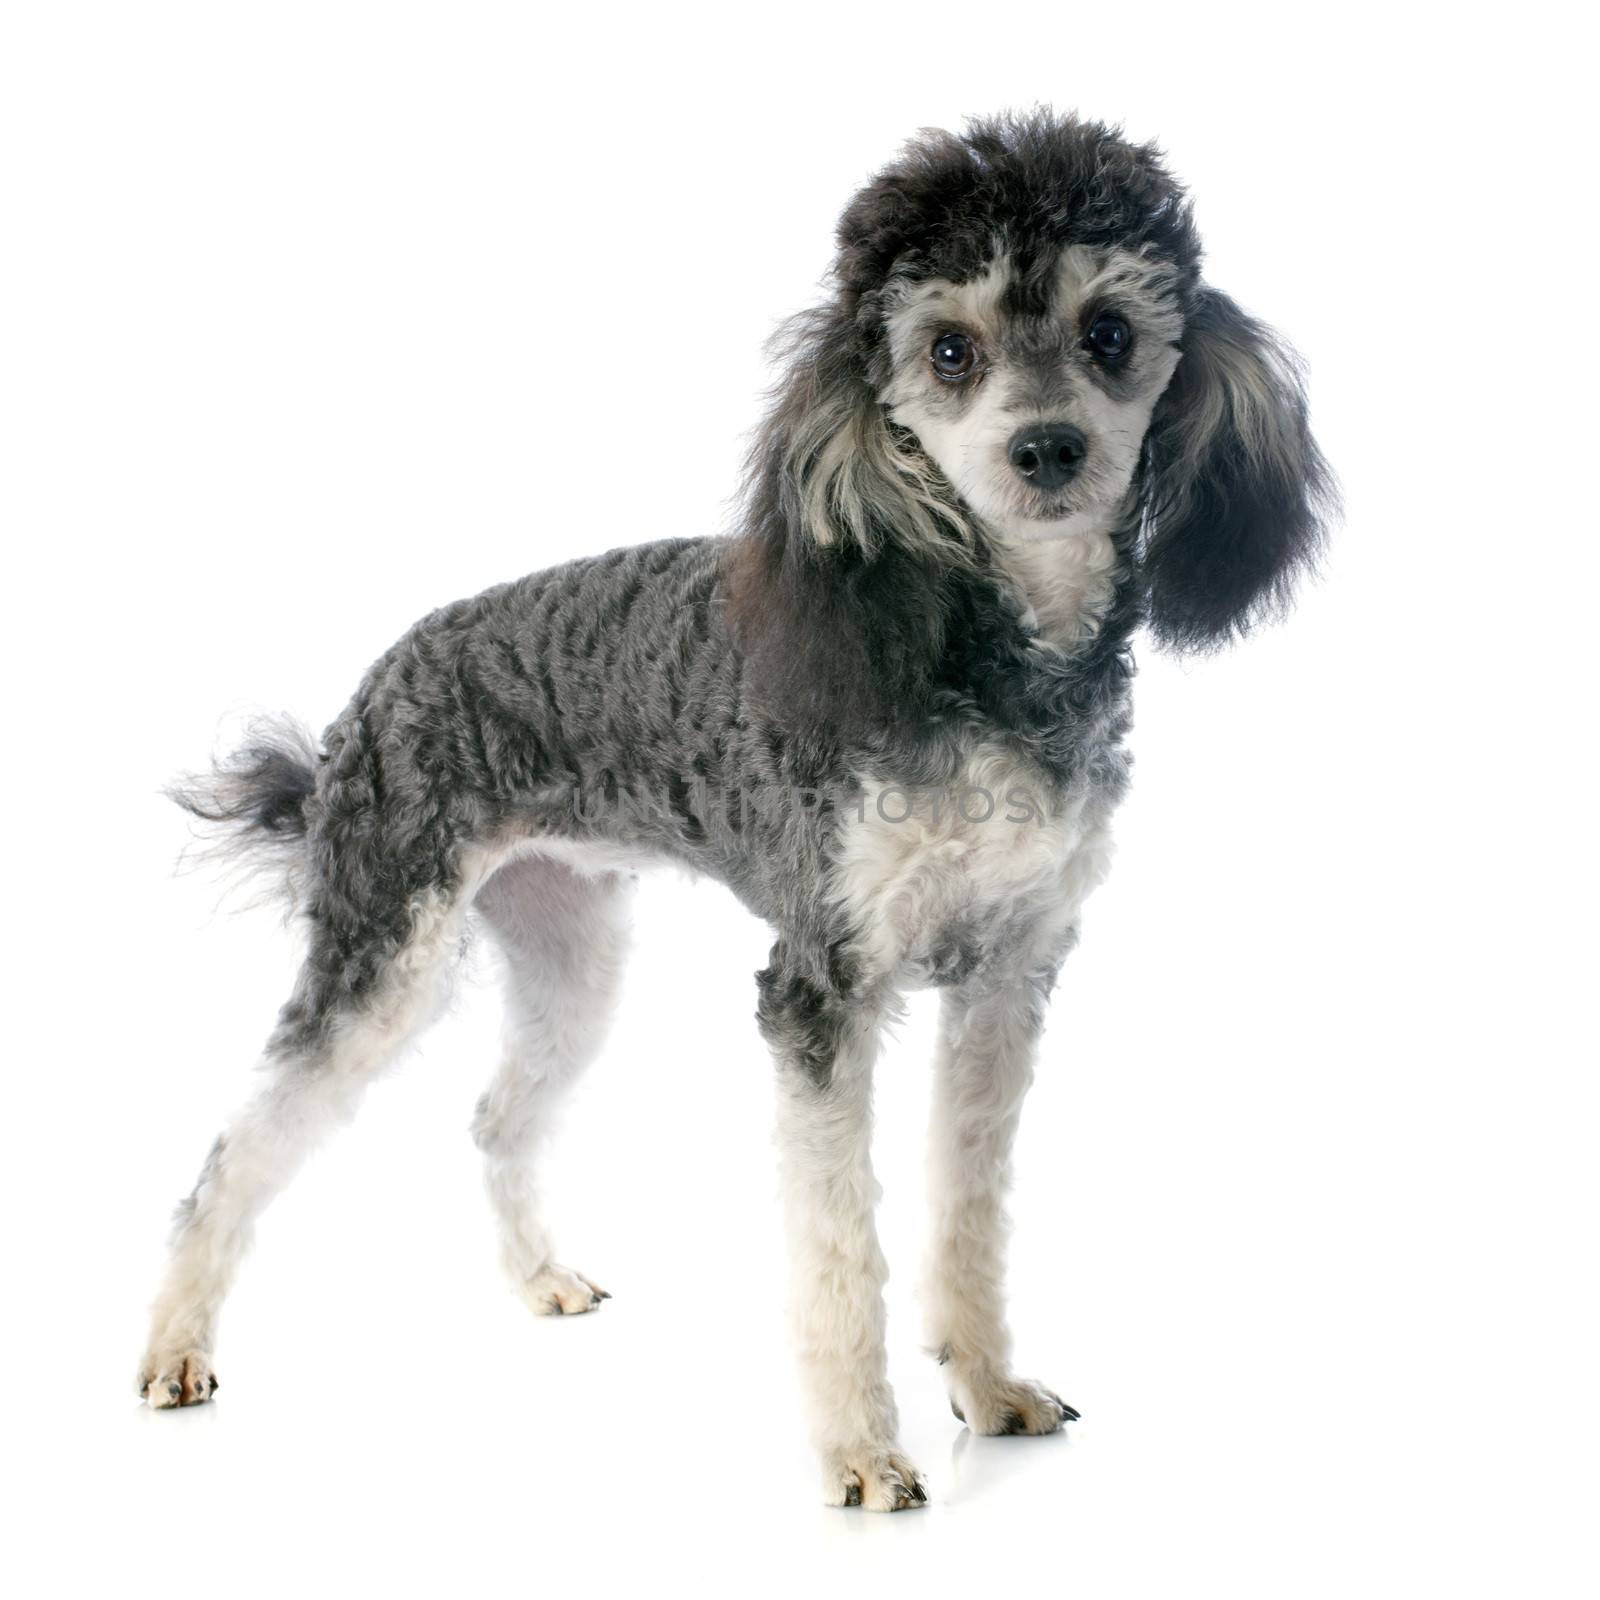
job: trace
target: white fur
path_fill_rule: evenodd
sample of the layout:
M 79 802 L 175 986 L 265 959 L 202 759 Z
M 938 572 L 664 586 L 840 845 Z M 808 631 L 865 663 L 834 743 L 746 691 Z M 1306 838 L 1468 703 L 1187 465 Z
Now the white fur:
M 327 1133 L 353 1116 L 369 1084 L 438 1012 L 445 996 L 448 958 L 461 944 L 468 907 L 484 882 L 516 852 L 505 846 L 476 853 L 467 863 L 453 896 L 431 896 L 414 905 L 411 941 L 390 963 L 383 991 L 372 1003 L 343 1019 L 314 1059 L 273 1057 L 264 1066 L 271 1076 L 267 1087 L 226 1127 L 174 1232 L 168 1269 L 152 1309 L 150 1337 L 137 1382 L 153 1407 L 164 1408 L 207 1400 L 216 1384 L 211 1356 L 219 1310 L 253 1235 L 256 1219 Z
M 1067 651 L 1092 637 L 1109 608 L 1114 595 L 1119 563 L 1111 533 L 1116 517 L 1091 512 L 1080 514 L 1060 537 L 1048 540 L 999 537 L 995 546 L 999 562 L 1024 598 L 1023 622 L 1038 643 Z
M 780 1073 L 778 1136 L 793 1280 L 792 1306 L 798 1355 L 824 1475 L 823 1492 L 827 1504 L 859 1503 L 868 1509 L 895 1510 L 924 1498 L 921 1477 L 897 1444 L 898 1417 L 887 1377 L 883 1291 L 888 1272 L 872 1217 L 879 1193 L 870 1164 L 871 1072 L 879 1036 L 877 1017 L 863 1017 L 859 1032 L 836 1056 L 828 1085 L 819 1086 L 799 1072 Z
M 156 1409 L 208 1400 L 214 1383 L 210 1354 L 220 1307 L 253 1235 L 255 1220 L 327 1132 L 352 1117 L 368 1085 L 437 1010 L 443 998 L 447 954 L 460 944 L 466 903 L 484 868 L 468 874 L 468 888 L 453 898 L 433 897 L 415 907 L 412 940 L 392 961 L 384 992 L 370 1007 L 343 1021 L 316 1061 L 278 1058 L 268 1063 L 271 1083 L 225 1130 L 175 1231 L 167 1275 L 152 1310 L 151 1333 L 137 1385 Z
M 861 931 L 859 953 L 874 976 L 914 982 L 935 956 L 940 934 L 963 918 L 1031 914 L 1037 919 L 1035 947 L 1042 950 L 1072 922 L 1082 899 L 1103 873 L 1106 846 L 1103 826 L 1087 813 L 1088 790 L 1052 798 L 1039 773 L 998 747 L 978 747 L 948 786 L 914 793 L 863 775 L 863 798 L 846 819 L 837 850 L 832 889 Z
M 1025 1094 L 1032 1080 L 1041 999 L 1026 979 L 1012 979 L 975 998 L 950 989 L 943 993 L 930 1134 L 929 1189 L 933 1212 L 932 1239 L 924 1289 L 927 1340 L 944 1368 L 954 1410 L 976 1434 L 1054 1432 L 1068 1413 L 1059 1400 L 1041 1385 L 1016 1378 L 1010 1370 L 1011 1340 L 1004 1313 L 1004 1248 L 1008 1227 L 1002 1201 L 1010 1178 L 1010 1154 Z
M 626 948 L 634 878 L 590 863 L 584 875 L 546 853 L 507 863 L 481 889 L 475 906 L 505 959 L 506 1013 L 503 1064 L 475 1114 L 472 1134 L 485 1156 L 485 1181 L 500 1229 L 503 1263 L 514 1285 L 537 1313 L 571 1313 L 593 1310 L 606 1295 L 593 1282 L 557 1263 L 541 1209 L 536 1178 L 537 1154 L 571 1085 L 600 1051 L 614 1010 Z

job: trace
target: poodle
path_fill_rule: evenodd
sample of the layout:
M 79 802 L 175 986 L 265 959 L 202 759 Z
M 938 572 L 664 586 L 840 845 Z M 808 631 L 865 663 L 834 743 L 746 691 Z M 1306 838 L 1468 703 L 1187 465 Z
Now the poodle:
M 637 544 L 518 579 L 432 613 L 383 655 L 319 741 L 287 722 L 258 725 L 245 749 L 173 792 L 237 854 L 275 873 L 306 939 L 304 964 L 265 1046 L 266 1085 L 218 1138 L 178 1216 L 138 1388 L 156 1409 L 210 1401 L 217 1316 L 257 1217 L 323 1132 L 352 1115 L 368 1084 L 434 1016 L 469 922 L 503 954 L 507 1016 L 503 1057 L 472 1122 L 511 1280 L 538 1315 L 592 1313 L 608 1294 L 558 1255 L 537 1196 L 541 1143 L 557 1104 L 602 1046 L 624 966 L 630 900 L 641 867 L 669 861 L 721 880 L 774 931 L 769 965 L 757 975 L 757 1022 L 776 1063 L 779 1151 L 800 1358 L 828 1503 L 894 1511 L 926 1502 L 925 1480 L 901 1448 L 889 1381 L 869 1139 L 873 1058 L 906 990 L 937 987 L 941 1008 L 931 1130 L 932 1247 L 925 1288 L 927 1347 L 941 1365 L 955 1415 L 977 1434 L 1050 1434 L 1078 1416 L 1051 1388 L 1013 1372 L 1003 1298 L 1004 1189 L 1048 998 L 1109 855 L 1111 816 L 1126 788 L 1134 637 L 1187 653 L 1226 644 L 1280 611 L 1318 554 L 1334 506 L 1333 482 L 1310 433 L 1299 363 L 1274 334 L 1204 279 L 1192 206 L 1159 152 L 1098 123 L 1042 110 L 919 135 L 843 211 L 825 299 L 779 336 L 783 375 L 753 445 L 737 525 L 725 535 Z

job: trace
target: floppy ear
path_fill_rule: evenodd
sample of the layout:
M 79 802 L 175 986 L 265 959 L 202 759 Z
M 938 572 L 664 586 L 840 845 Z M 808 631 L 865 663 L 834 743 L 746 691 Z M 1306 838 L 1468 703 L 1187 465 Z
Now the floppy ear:
M 930 463 L 904 432 L 891 425 L 877 397 L 860 328 L 873 328 L 879 313 L 872 297 L 859 297 L 852 314 L 840 304 L 795 316 L 768 346 L 785 367 L 771 410 L 753 446 L 749 465 L 750 487 L 757 501 L 782 518 L 791 532 L 817 549 L 853 549 L 870 558 L 890 542 L 931 553 L 960 548 L 971 536 L 965 520 Z
M 1296 577 L 1315 562 L 1335 498 L 1332 477 L 1309 431 L 1306 400 L 1297 357 L 1271 330 L 1249 317 L 1227 296 L 1202 285 L 1185 324 L 1180 365 L 1157 407 L 1147 439 L 1142 494 L 1143 566 L 1149 624 L 1160 642 L 1179 651 L 1198 650 L 1228 642 L 1287 607 Z
M 745 497 L 745 531 L 727 552 L 724 591 L 727 618 L 745 654 L 746 681 L 755 693 L 807 729 L 873 728 L 925 721 L 930 664 L 943 646 L 948 571 L 969 549 L 966 523 L 930 464 L 888 421 L 877 399 L 857 325 L 875 313 L 869 305 L 855 318 L 838 304 L 795 318 L 774 347 L 785 363 L 773 405 L 750 450 Z

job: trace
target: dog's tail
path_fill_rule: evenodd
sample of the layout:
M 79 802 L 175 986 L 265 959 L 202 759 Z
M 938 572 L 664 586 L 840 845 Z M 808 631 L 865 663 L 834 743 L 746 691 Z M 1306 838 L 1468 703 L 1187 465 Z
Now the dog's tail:
M 315 792 L 321 753 L 311 733 L 290 718 L 259 718 L 249 725 L 245 742 L 229 756 L 216 760 L 208 772 L 187 775 L 167 787 L 166 795 L 206 825 L 207 842 L 196 854 L 207 862 L 234 869 L 238 875 L 263 879 L 273 897 L 284 896 L 293 907 L 300 899 L 306 861 L 307 805 Z

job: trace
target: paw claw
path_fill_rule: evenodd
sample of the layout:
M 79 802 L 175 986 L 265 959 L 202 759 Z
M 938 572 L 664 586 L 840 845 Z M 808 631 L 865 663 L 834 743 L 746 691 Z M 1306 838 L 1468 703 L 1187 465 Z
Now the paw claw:
M 990 1436 L 1042 1435 L 1057 1432 L 1066 1422 L 1078 1420 L 1078 1413 L 1050 1390 L 1026 1380 L 1004 1379 L 975 1382 L 969 1378 L 956 1378 L 955 1383 L 961 1398 L 952 1397 L 952 1412 L 976 1434 Z
M 595 1311 L 610 1294 L 569 1269 L 552 1261 L 519 1287 L 524 1298 L 535 1313 L 544 1316 L 565 1316 L 586 1314 Z
M 219 1386 L 210 1366 L 210 1357 L 202 1352 L 191 1350 L 171 1353 L 159 1353 L 148 1356 L 140 1374 L 139 1391 L 151 1409 L 163 1410 L 206 1403 Z
M 886 1451 L 864 1447 L 859 1453 L 852 1451 L 829 1454 L 826 1471 L 827 1503 L 837 1506 L 892 1512 L 927 1504 L 928 1496 L 920 1475 L 912 1464 L 896 1450 Z

